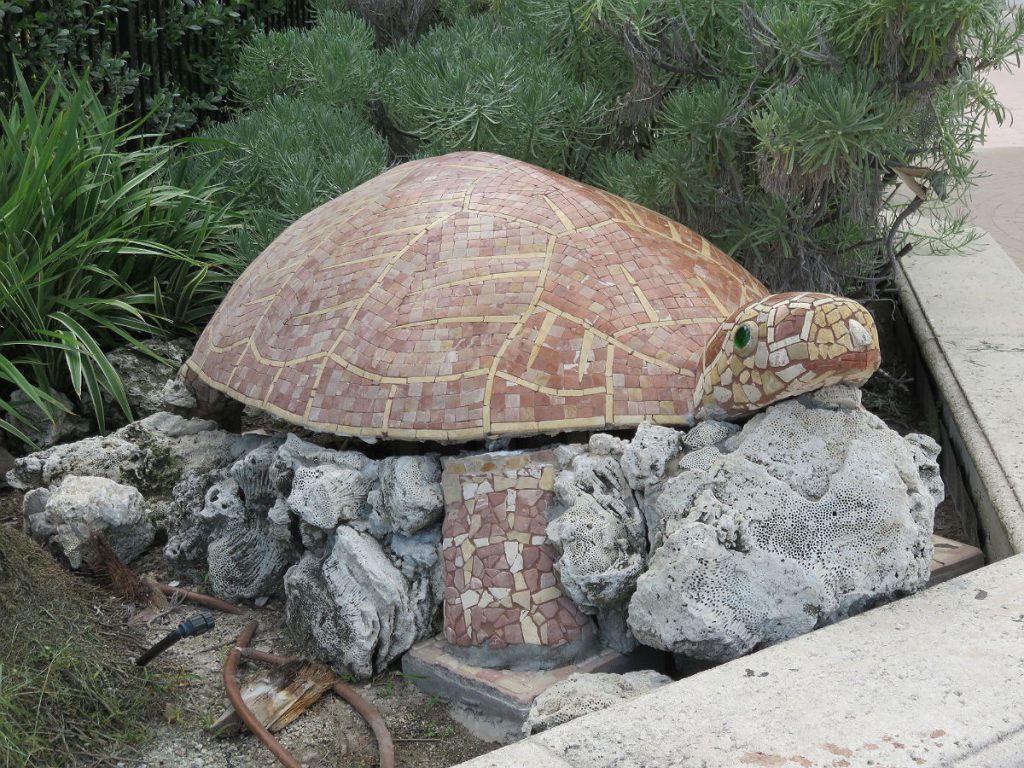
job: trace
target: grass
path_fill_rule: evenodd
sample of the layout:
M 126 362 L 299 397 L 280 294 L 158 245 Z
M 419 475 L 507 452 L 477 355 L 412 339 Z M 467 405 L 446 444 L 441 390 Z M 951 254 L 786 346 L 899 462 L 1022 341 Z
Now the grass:
M 0 768 L 81 768 L 108 764 L 145 738 L 144 718 L 154 712 L 164 683 L 132 664 L 133 651 L 123 630 L 103 625 L 93 608 L 107 597 L 64 571 L 40 548 L 15 529 L 0 524 L 0 662 Z
M 35 405 L 51 416 L 62 409 L 53 393 L 62 391 L 75 399 L 88 394 L 102 430 L 104 395 L 116 402 L 127 415 L 129 408 L 121 380 L 103 354 L 114 346 L 131 345 L 147 353 L 146 339 L 194 333 L 204 324 L 244 265 L 234 250 L 240 220 L 205 177 L 185 184 L 170 166 L 174 148 L 121 126 L 84 79 L 45 83 L 34 93 L 20 77 L 18 98 L 0 118 L 0 429 L 27 443 L 24 417 L 10 404 L 9 393 L 20 388 Z

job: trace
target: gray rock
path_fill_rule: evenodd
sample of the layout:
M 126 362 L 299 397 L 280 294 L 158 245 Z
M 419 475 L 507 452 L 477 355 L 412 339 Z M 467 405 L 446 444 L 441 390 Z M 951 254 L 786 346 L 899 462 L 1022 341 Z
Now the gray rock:
M 268 530 L 268 525 L 255 522 L 249 524 L 227 526 L 220 535 L 209 543 L 207 551 L 209 582 L 214 593 L 229 600 L 253 599 L 260 596 L 281 594 L 284 574 L 300 555 L 289 539 L 285 539 Z
M 565 469 L 570 468 L 575 457 L 588 451 L 588 446 L 585 444 L 573 443 L 556 445 L 553 452 L 555 464 L 558 469 Z
M 371 480 L 365 473 L 355 469 L 331 463 L 314 466 L 299 466 L 294 471 L 291 492 L 287 500 L 289 507 L 307 524 L 327 530 L 333 530 L 342 522 L 348 522 L 364 516 L 369 512 L 366 508 L 367 495 L 371 487 Z
M 284 576 L 288 623 L 317 657 L 329 663 L 337 670 L 364 680 L 382 670 L 410 647 L 416 638 L 414 612 L 406 581 L 375 539 L 345 526 L 337 528 L 331 553 L 323 560 L 309 552 Z
M 380 489 L 379 503 L 379 514 L 384 523 L 397 532 L 409 536 L 420 530 L 439 522 L 443 518 L 444 504 L 442 488 L 440 482 L 441 466 L 437 456 L 414 456 L 390 457 L 381 460 L 379 467 Z
M 177 391 L 164 389 L 168 383 L 190 354 L 193 346 L 188 339 L 165 341 L 149 341 L 148 346 L 153 352 L 169 361 L 170 367 L 131 347 L 116 348 L 105 356 L 120 377 L 134 418 L 139 419 L 154 413 L 168 410 L 168 405 L 173 411 L 175 402 L 183 398 Z M 123 426 L 127 421 L 115 400 L 106 394 L 103 399 L 105 418 L 108 426 Z M 191 408 L 182 408 L 182 412 L 195 407 L 194 396 L 191 400 Z M 88 401 L 83 404 L 89 412 L 93 410 Z M 170 403 L 165 397 L 165 392 L 172 397 Z
M 408 536 L 396 534 L 391 537 L 385 548 L 386 553 L 407 582 L 410 599 L 412 604 L 416 638 L 418 640 L 437 634 L 445 585 L 441 559 L 441 526 L 437 525 Z
M 610 456 L 621 457 L 628 446 L 630 442 L 605 433 L 595 433 L 590 436 L 588 444 L 588 452 L 594 455 L 601 456 Z
M 557 565 L 562 586 L 571 598 L 583 611 L 597 616 L 599 626 L 624 627 L 622 613 L 646 564 L 646 536 L 644 520 L 622 471 L 616 453 L 608 452 L 601 455 L 581 454 L 573 458 L 572 470 L 564 470 L 555 477 L 555 492 L 558 502 L 566 508 L 547 525 L 547 534 L 560 553 Z M 624 652 L 632 650 L 632 642 L 620 631 L 602 634 L 602 641 Z
M 12 486 L 21 490 L 49 486 L 68 474 L 96 476 L 134 485 L 148 496 L 154 494 L 170 496 L 172 488 L 185 473 L 194 470 L 208 471 L 225 467 L 267 438 L 252 436 L 240 436 L 218 429 L 214 422 L 196 419 L 186 419 L 170 413 L 158 413 L 128 425 L 108 436 L 94 437 L 54 447 L 17 459 L 7 479 Z
M 64 556 L 72 569 L 77 569 L 95 554 L 90 549 L 89 540 L 93 534 L 102 534 L 123 562 L 130 563 L 146 550 L 153 541 L 154 530 L 147 520 L 144 499 L 137 489 L 100 477 L 68 475 L 57 485 L 48 490 L 40 489 L 29 495 L 24 508 L 28 530 L 32 537 Z
M 709 420 L 698 423 L 688 432 L 683 440 L 684 447 L 688 450 L 694 450 L 719 445 L 740 431 L 740 426 L 728 422 Z
M 14 408 L 26 419 L 26 423 L 16 422 L 15 425 L 41 449 L 49 448 L 61 442 L 84 437 L 92 431 L 92 421 L 76 413 L 73 403 L 61 393 L 50 393 L 62 405 L 65 411 L 56 409 L 52 416 L 52 421 L 22 390 L 14 390 L 8 399 L 9 404 Z
M 682 452 L 683 433 L 673 429 L 643 421 L 638 427 L 635 436 L 622 452 L 621 465 L 624 476 L 633 490 L 642 491 L 647 487 L 660 481 L 664 474 L 668 463 Z
M 945 491 L 938 462 L 938 457 L 941 449 L 934 439 L 927 435 L 916 433 L 907 434 L 905 438 L 910 445 L 918 471 L 922 481 L 932 497 L 936 506 L 942 503 L 945 497 Z
M 664 542 L 654 553 L 629 605 L 629 626 L 642 643 L 704 660 L 725 660 L 837 620 L 896 596 L 916 591 L 928 581 L 932 550 L 931 537 L 935 504 L 934 479 L 927 456 L 934 458 L 934 448 L 918 438 L 907 441 L 859 406 L 849 387 L 837 387 L 816 396 L 781 402 L 750 420 L 711 462 L 706 472 L 692 466 L 667 483 L 658 500 L 664 525 Z
M 671 678 L 649 670 L 621 674 L 593 673 L 576 673 L 550 687 L 536 697 L 521 730 L 525 736 L 539 733 L 577 718 L 629 700 L 672 682 Z
M 572 469 L 560 472 L 556 477 L 554 489 L 558 502 L 566 508 L 549 523 L 546 532 L 561 554 L 557 564 L 563 585 L 570 596 L 583 610 L 590 612 L 628 600 L 638 576 L 645 564 L 646 549 L 644 521 L 616 457 L 610 454 L 596 455 L 584 453 L 573 459 Z
M 300 556 L 291 532 L 289 517 L 271 516 L 278 503 L 275 489 L 269 478 L 269 470 L 277 455 L 278 441 L 269 440 L 248 453 L 233 464 L 222 479 L 212 485 L 206 493 L 202 508 L 190 514 L 188 521 L 169 541 L 164 551 L 165 557 L 178 575 L 194 578 L 205 567 L 214 593 L 233 601 L 281 593 L 283 574 Z M 193 488 L 181 488 L 180 484 L 175 488 L 183 493 L 195 493 Z
M 163 385 L 160 392 L 159 399 L 162 406 L 159 410 L 185 415 L 194 412 L 198 407 L 198 403 L 194 394 L 184 382 L 178 379 L 168 379 Z
M 8 483 L 14 488 L 25 491 L 49 486 L 60 481 L 66 475 L 96 476 L 133 485 L 139 484 L 154 460 L 152 452 L 144 450 L 139 445 L 115 435 L 87 438 L 78 442 L 57 446 L 16 459 L 14 468 L 7 473 Z

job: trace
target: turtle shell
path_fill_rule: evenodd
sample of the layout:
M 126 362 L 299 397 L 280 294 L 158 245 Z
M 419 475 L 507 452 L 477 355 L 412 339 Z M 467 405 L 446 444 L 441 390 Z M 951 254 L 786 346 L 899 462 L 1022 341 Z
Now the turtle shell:
M 402 164 L 309 213 L 285 230 L 246 270 L 225 297 L 186 364 L 192 375 L 228 396 L 313 430 L 371 438 L 458 441 L 487 437 L 626 427 L 647 420 L 662 424 L 690 424 L 693 392 L 705 343 L 733 310 L 768 293 L 763 285 L 726 255 L 683 225 L 616 196 L 528 164 L 492 154 L 466 152 Z

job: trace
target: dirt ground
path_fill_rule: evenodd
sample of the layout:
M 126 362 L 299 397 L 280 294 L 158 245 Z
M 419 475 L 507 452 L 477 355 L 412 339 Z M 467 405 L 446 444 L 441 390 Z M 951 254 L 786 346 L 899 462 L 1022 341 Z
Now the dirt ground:
M 283 655 L 299 654 L 286 628 L 282 601 L 273 601 L 242 616 L 213 612 L 216 627 L 208 633 L 178 642 L 149 665 L 169 687 L 161 716 L 148 724 L 152 737 L 146 744 L 107 763 L 118 768 L 263 768 L 277 764 L 265 747 L 249 733 L 218 739 L 207 730 L 229 705 L 222 682 L 222 669 L 229 648 L 246 623 L 254 618 L 260 623 L 251 647 Z M 462 762 L 500 746 L 479 740 L 450 718 L 446 703 L 419 690 L 411 679 L 395 669 L 366 684 L 355 684 L 357 691 L 379 709 L 395 741 L 397 763 L 404 768 L 442 768 Z M 371 768 L 378 765 L 376 746 L 372 732 L 348 704 L 329 693 L 276 736 L 308 768 L 324 767 Z M 200 609 L 189 604 L 173 605 L 167 613 L 137 612 L 129 621 L 134 631 L 142 634 L 143 648 L 156 642 Z M 0 525 L 21 525 L 21 493 L 0 491 Z M 265 665 L 243 661 L 238 676 L 244 688 L 245 681 L 268 672 Z M 151 553 L 144 561 L 158 564 L 159 555 Z
M 296 651 L 289 638 L 281 603 L 273 601 L 261 609 L 254 609 L 244 616 L 215 614 L 216 627 L 205 635 L 180 641 L 150 665 L 175 681 L 174 692 L 167 703 L 162 722 L 154 723 L 153 739 L 133 761 L 117 763 L 126 768 L 261 768 L 274 764 L 272 756 L 255 737 L 247 733 L 224 739 L 214 737 L 207 729 L 228 707 L 221 675 L 226 654 L 244 625 L 254 617 L 260 625 L 251 647 L 288 656 Z M 447 704 L 420 691 L 411 680 L 395 670 L 367 684 L 357 684 L 356 689 L 379 709 L 395 740 L 397 763 L 405 768 L 436 768 L 453 765 L 498 747 L 474 738 L 448 716 Z M 297 759 L 310 768 L 345 766 L 368 768 L 378 765 L 376 746 L 371 731 L 348 704 L 329 693 L 276 736 Z M 155 642 L 197 610 L 187 605 L 155 620 L 145 631 L 147 640 Z M 242 682 L 266 672 L 265 665 L 243 661 L 239 678 Z

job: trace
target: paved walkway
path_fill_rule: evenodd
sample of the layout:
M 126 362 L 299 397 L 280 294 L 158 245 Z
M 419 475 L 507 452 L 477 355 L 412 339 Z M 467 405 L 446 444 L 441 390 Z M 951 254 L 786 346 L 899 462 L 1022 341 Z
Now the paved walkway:
M 989 76 L 1008 112 L 1007 119 L 1002 126 L 990 123 L 986 146 L 977 152 L 978 170 L 986 175 L 972 192 L 968 203 L 972 222 L 990 234 L 1020 269 L 1024 270 L 1024 166 L 1024 74 L 1018 68 L 1008 72 L 996 72 Z

